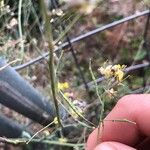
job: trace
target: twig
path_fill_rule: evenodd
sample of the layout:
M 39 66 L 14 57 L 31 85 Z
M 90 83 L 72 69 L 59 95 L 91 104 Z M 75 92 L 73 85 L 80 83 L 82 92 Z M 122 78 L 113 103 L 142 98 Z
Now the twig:
M 62 32 L 58 38 L 58 40 L 57 38 L 54 42 L 54 44 L 57 44 L 66 34 L 67 33 L 68 33 L 75 23 L 79 20 L 80 16 L 79 14 L 77 15 L 76 15 L 74 19 L 72 21 L 67 27 L 64 31 L 65 32 Z M 55 51 L 56 51 L 56 50 L 55 49 Z
M 19 4 L 18 9 L 19 7 L 18 12 L 18 23 L 19 33 L 21 41 L 21 58 L 23 61 L 24 53 L 24 43 L 22 29 L 22 25 L 21 20 L 22 18 L 21 17 L 22 13 L 21 15 L 22 11 L 22 0 L 19 0 Z
M 102 121 L 104 110 L 104 102 L 103 102 L 101 97 L 99 93 L 98 85 L 97 84 L 96 79 L 92 70 L 91 64 L 91 60 L 90 59 L 89 68 L 89 69 L 93 82 L 96 92 L 97 96 L 102 107 L 101 109 L 100 118 L 100 123 Z
M 91 126 L 96 127 L 93 123 L 86 119 L 76 108 L 73 103 L 69 101 L 69 99 L 65 96 L 61 90 L 59 92 L 62 97 L 63 97 L 65 101 L 69 106 L 77 115 L 77 116 L 81 118 L 86 122 L 91 125 Z M 81 122 L 80 121 L 80 123 L 81 123 Z
M 51 89 L 54 102 L 56 111 L 57 119 L 58 119 L 58 123 L 59 127 L 60 127 L 64 128 L 63 127 L 61 123 L 60 115 L 59 111 L 59 107 L 56 92 L 57 94 L 56 89 L 56 77 L 54 65 L 54 51 L 53 42 L 52 31 L 50 21 L 50 16 L 48 16 L 47 11 L 45 4 L 43 0 L 40 0 L 41 10 L 41 12 L 43 16 L 44 22 L 45 20 L 45 25 L 46 37 L 48 41 L 49 51 L 49 70 L 51 82 Z
M 71 147 L 84 147 L 85 145 L 85 143 L 78 144 L 68 143 L 62 143 L 59 141 L 55 141 L 45 140 L 41 141 L 38 139 L 34 139 L 30 142 L 35 143 L 40 143 L 38 142 L 51 145 L 57 145 Z M 0 142 L 5 143 L 18 145 L 16 144 L 24 144 L 29 140 L 24 138 L 21 139 L 17 138 L 19 139 L 7 138 L 0 137 Z
M 32 141 L 34 137 L 46 129 L 54 123 L 56 121 L 54 121 L 50 123 L 46 126 L 34 134 L 26 143 L 27 144 L 28 144 Z
M 127 119 L 115 119 L 109 120 L 105 119 L 104 121 L 119 122 L 126 123 L 128 123 L 136 125 L 136 122 L 131 121 Z
M 101 105 L 101 108 L 100 115 L 98 128 L 97 139 L 97 145 L 99 140 L 98 139 L 100 135 L 101 137 L 101 128 L 103 131 L 103 122 L 104 110 L 105 104 L 100 95 L 98 87 L 96 80 L 96 79 L 92 70 L 91 61 L 91 59 L 89 65 L 89 70 L 93 81 L 94 87 L 95 85 L 96 94 L 98 98 Z
M 0 66 L 0 71 L 4 70 L 6 68 L 12 64 L 22 60 L 18 59 L 15 59 L 17 60 L 14 60 L 6 64 L 5 66 L 1 67 Z

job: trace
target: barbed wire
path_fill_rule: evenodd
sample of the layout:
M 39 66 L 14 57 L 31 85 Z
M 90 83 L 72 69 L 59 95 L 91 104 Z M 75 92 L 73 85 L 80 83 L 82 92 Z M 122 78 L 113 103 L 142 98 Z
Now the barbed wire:
M 76 37 L 76 38 L 71 39 L 70 42 L 72 44 L 80 41 L 91 36 L 106 30 L 121 24 L 135 19 L 142 16 L 148 15 L 150 12 L 149 10 L 144 10 L 146 11 L 139 12 L 135 14 L 124 18 L 117 21 L 115 21 L 111 23 L 95 29 L 86 33 Z M 47 52 L 43 54 L 42 55 L 37 57 L 38 58 L 33 59 L 30 61 L 21 65 L 16 66 L 13 68 L 17 71 L 21 70 L 25 68 L 38 62 L 39 62 L 45 58 L 49 55 L 49 52 Z M 66 42 L 56 48 L 55 51 L 56 52 L 64 48 L 66 48 L 70 45 L 68 44 L 70 43 Z

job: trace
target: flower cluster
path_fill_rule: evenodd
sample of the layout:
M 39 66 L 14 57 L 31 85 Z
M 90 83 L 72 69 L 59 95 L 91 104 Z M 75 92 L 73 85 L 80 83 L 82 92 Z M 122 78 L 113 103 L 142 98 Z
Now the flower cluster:
M 101 67 L 98 69 L 100 73 L 106 77 L 106 78 L 115 77 L 117 81 L 120 81 L 118 82 L 122 81 L 122 80 L 124 76 L 124 70 L 126 66 L 125 65 L 121 65 L 120 64 L 116 65 L 112 66 L 114 65 L 108 65 L 108 66 L 104 68 L 105 67 Z
M 56 126 L 58 123 L 58 118 L 56 116 L 53 121 L 53 122 Z
M 58 85 L 58 89 L 63 90 L 70 88 L 69 87 L 69 86 L 68 82 L 60 83 L 59 81 Z

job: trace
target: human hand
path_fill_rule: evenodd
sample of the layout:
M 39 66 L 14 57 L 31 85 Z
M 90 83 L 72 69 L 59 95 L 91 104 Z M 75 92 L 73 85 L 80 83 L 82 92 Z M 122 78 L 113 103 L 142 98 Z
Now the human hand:
M 113 109 L 104 120 L 104 128 L 103 129 L 101 135 L 99 135 L 98 140 L 103 142 L 97 146 L 97 137 L 98 129 L 95 129 L 90 135 L 87 142 L 86 150 L 137 150 L 135 149 L 142 150 L 150 150 L 150 99 L 150 95 L 148 94 L 141 94 L 137 95 L 131 95 L 121 98 Z M 126 122 L 121 122 L 105 121 L 106 120 L 119 120 L 126 119 L 134 122 L 137 124 L 134 124 Z

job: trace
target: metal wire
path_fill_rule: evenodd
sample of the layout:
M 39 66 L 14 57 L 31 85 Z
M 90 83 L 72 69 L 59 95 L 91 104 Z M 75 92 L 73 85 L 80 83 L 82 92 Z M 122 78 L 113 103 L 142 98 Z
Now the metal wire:
M 150 85 L 147 85 L 147 86 L 136 89 L 135 89 L 131 92 L 128 93 L 131 94 L 141 94 L 145 92 L 145 90 L 147 94 L 147 89 L 149 94 Z
M 150 12 L 149 10 L 145 10 L 145 11 L 137 13 L 128 17 L 121 19 L 117 21 L 115 21 L 111 23 L 95 29 L 79 36 L 70 40 L 70 43 L 75 43 L 80 41 L 86 38 L 101 32 L 116 26 L 121 24 L 135 19 L 136 18 L 143 16 L 148 15 Z M 39 62 L 49 55 L 48 51 L 47 53 L 45 53 L 42 55 L 28 62 L 18 66 L 15 66 L 14 69 L 18 71 L 23 69 L 38 62 Z M 59 51 L 60 49 L 68 47 L 69 43 L 67 42 L 65 42 L 56 49 L 55 48 L 55 52 Z
M 150 63 L 146 63 L 142 64 L 138 64 L 133 66 L 127 67 L 124 71 L 125 73 L 129 73 L 129 72 L 143 68 L 148 67 L 150 64 Z M 97 83 L 99 83 L 105 80 L 105 77 L 101 76 L 103 77 L 101 77 L 97 79 L 96 80 Z M 93 86 L 95 81 L 90 81 L 92 82 L 87 83 L 90 89 L 92 86 Z M 79 86 L 79 88 L 83 89 L 84 85 L 80 85 L 82 86 Z

